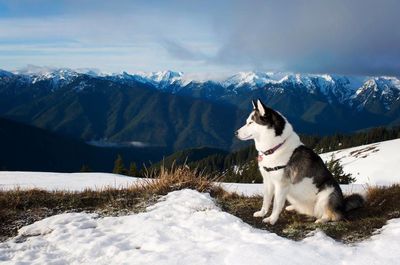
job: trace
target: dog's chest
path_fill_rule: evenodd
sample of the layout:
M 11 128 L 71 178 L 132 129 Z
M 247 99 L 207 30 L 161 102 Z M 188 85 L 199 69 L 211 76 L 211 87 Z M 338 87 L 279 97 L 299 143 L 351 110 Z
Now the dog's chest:
M 282 180 L 284 176 L 284 172 L 283 168 L 276 170 L 269 170 L 276 167 L 286 166 L 290 158 L 290 155 L 281 154 L 279 155 L 276 154 L 268 155 L 259 154 L 257 158 L 258 162 L 259 169 L 264 179 L 274 180 L 278 181 L 282 181 Z
M 259 167 L 266 167 L 270 168 L 278 166 L 283 166 L 287 164 L 290 158 L 290 156 L 284 155 L 274 155 L 276 154 L 270 155 L 265 155 L 261 153 L 259 153 L 257 158 Z

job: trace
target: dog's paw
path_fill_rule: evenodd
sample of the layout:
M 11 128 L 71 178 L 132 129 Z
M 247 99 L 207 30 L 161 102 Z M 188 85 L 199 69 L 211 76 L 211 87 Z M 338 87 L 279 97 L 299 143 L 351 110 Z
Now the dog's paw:
M 290 205 L 286 207 L 285 210 L 288 211 L 294 211 L 295 209 L 293 205 Z
M 274 218 L 270 216 L 271 217 L 264 218 L 262 221 L 267 224 L 274 225 L 277 221 L 278 218 Z
M 318 219 L 314 222 L 317 224 L 323 224 L 328 222 L 330 220 L 323 218 L 319 218 L 321 219 Z
M 267 212 L 263 209 L 261 209 L 261 210 L 254 213 L 253 216 L 254 217 L 264 217 L 265 216 Z

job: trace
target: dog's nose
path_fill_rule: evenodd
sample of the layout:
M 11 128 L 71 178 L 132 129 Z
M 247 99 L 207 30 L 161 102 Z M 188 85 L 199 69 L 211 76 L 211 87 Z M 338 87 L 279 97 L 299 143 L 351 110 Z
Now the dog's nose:
M 238 131 L 235 131 L 235 136 L 238 136 Z

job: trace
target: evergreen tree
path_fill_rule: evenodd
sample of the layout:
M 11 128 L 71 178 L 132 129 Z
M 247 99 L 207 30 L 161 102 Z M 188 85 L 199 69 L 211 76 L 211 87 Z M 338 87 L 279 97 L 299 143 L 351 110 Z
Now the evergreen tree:
M 91 172 L 92 171 L 90 167 L 88 166 L 90 165 L 84 164 L 83 164 L 80 170 L 80 172 Z
M 334 178 L 338 181 L 339 184 L 349 184 L 355 182 L 356 179 L 349 173 L 344 173 L 343 167 L 340 162 L 339 159 L 335 159 L 334 155 L 332 155 L 330 160 L 325 163 L 327 167 L 332 174 Z
M 131 161 L 129 168 L 129 170 L 128 175 L 134 177 L 138 177 L 138 173 L 139 173 L 137 169 L 136 163 L 132 162 Z
M 113 173 L 117 174 L 121 174 L 126 175 L 127 171 L 124 165 L 123 160 L 121 155 L 119 154 L 116 159 L 114 163 L 114 166 Z

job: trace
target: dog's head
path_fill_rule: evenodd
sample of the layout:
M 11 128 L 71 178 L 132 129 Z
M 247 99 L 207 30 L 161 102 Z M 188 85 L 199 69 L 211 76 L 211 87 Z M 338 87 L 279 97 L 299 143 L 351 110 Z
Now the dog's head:
M 252 101 L 253 106 L 253 110 L 248 117 L 246 121 L 246 124 L 236 131 L 235 135 L 241 140 L 260 139 L 262 138 L 267 139 L 271 139 L 274 137 L 281 136 L 285 128 L 286 122 L 282 115 L 270 108 L 266 107 L 260 99 L 256 101 Z

